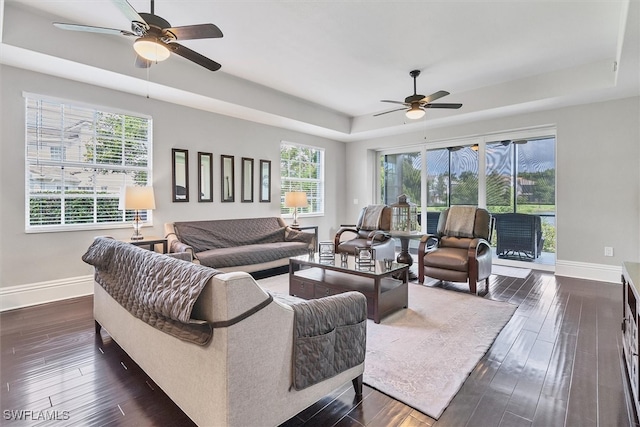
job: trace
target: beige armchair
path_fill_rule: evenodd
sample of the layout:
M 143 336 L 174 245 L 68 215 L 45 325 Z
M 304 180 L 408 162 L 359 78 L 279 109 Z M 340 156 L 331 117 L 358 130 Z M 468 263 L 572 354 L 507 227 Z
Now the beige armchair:
M 453 206 L 440 214 L 436 235 L 424 235 L 418 247 L 419 277 L 419 282 L 423 284 L 425 276 L 441 280 L 457 282 L 468 281 L 471 294 L 477 294 L 477 281 L 485 280 L 487 286 L 492 266 L 492 255 L 489 240 L 491 216 L 487 210 L 470 206 Z
M 336 233 L 334 240 L 335 250 L 336 253 L 347 253 L 354 255 L 357 248 L 374 247 L 376 259 L 395 259 L 395 241 L 388 233 L 391 226 L 391 218 L 392 210 L 389 206 L 383 205 L 369 205 L 362 209 L 355 227 L 345 226 L 341 227 Z

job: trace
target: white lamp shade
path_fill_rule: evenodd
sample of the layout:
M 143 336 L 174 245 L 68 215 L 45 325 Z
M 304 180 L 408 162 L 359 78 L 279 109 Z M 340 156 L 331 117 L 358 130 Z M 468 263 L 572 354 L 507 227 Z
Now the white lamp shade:
M 412 105 L 411 109 L 409 109 L 406 113 L 406 117 L 410 119 L 417 119 L 421 118 L 425 115 L 425 111 L 421 108 L 419 106 L 413 105 Z
M 155 201 L 153 187 L 147 186 L 128 186 L 123 188 L 119 203 L 119 210 L 140 210 L 155 209 Z
M 159 62 L 167 59 L 170 55 L 169 49 L 153 37 L 141 37 L 135 41 L 133 47 L 137 54 L 143 58 L 150 61 Z
M 285 195 L 285 207 L 289 207 L 294 208 L 304 207 L 308 206 L 307 195 L 305 192 L 286 192 Z

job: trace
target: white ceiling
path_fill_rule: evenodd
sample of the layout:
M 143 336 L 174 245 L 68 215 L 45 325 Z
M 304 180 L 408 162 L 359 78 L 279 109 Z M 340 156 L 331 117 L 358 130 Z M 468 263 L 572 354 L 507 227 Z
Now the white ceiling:
M 181 102 L 221 113 L 305 131 L 345 141 L 408 131 L 402 111 L 372 118 L 372 114 L 394 108 L 392 104 L 380 103 L 381 99 L 402 100 L 414 91 L 408 71 L 419 68 L 418 93 L 426 95 L 442 89 L 452 93 L 438 102 L 463 102 L 461 110 L 428 110 L 427 123 L 452 123 L 573 104 L 640 95 L 639 41 L 640 1 L 535 0 L 493 1 L 480 0 L 366 1 L 254 1 L 156 0 L 154 12 L 176 26 L 212 22 L 224 32 L 224 38 L 182 42 L 186 46 L 223 64 L 218 74 L 247 89 L 222 94 L 210 89 L 190 90 L 183 80 L 208 78 L 207 71 L 176 56 L 151 68 L 152 77 L 175 61 L 182 72 L 157 82 L 167 91 L 171 86 L 181 90 Z M 129 30 L 129 20 L 108 0 L 61 1 L 5 0 L 5 5 L 42 16 L 45 22 L 58 21 Z M 40 69 L 43 53 L 71 62 L 100 67 L 98 60 L 28 46 L 17 28 L 13 28 L 5 13 L 3 39 L 4 63 L 32 69 L 24 53 L 37 51 Z M 48 34 L 80 46 L 81 40 L 117 39 L 122 55 L 132 59 L 131 38 L 47 30 Z M 269 95 L 293 102 L 311 109 L 305 114 L 275 107 L 264 100 L 265 87 L 282 93 Z M 128 0 L 138 12 L 149 12 L 149 0 Z M 117 74 L 138 78 L 140 70 L 117 70 Z

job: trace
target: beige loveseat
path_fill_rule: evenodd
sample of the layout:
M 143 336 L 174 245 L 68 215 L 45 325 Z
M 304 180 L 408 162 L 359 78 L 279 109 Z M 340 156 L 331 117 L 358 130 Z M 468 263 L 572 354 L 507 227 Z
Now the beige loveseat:
M 296 230 L 286 225 L 280 217 L 252 218 L 189 221 L 165 223 L 165 235 L 168 239 L 169 253 L 190 252 L 195 262 L 224 272 L 237 271 L 254 272 L 288 265 L 290 257 L 307 254 L 317 243 L 314 235 Z
M 294 348 L 299 347 L 300 323 L 293 320 L 300 315 L 295 303 L 291 305 L 264 291 L 249 274 L 243 272 L 219 273 L 207 268 L 110 239 L 97 238 L 82 259 L 95 266 L 94 311 L 97 332 L 104 326 L 109 334 L 194 422 L 201 426 L 277 426 L 351 380 L 357 392 L 361 394 L 366 332 L 366 301 L 363 295 L 352 292 L 304 302 L 305 309 L 313 308 L 310 303 L 339 302 L 359 327 L 359 339 L 340 339 L 337 331 L 353 326 L 332 325 L 330 331 L 320 331 L 323 340 L 335 333 L 335 346 L 337 350 L 346 344 L 362 353 L 360 362 L 304 388 L 295 384 L 300 365 L 292 356 Z M 140 290 L 161 288 L 161 294 L 144 296 L 151 301 L 160 296 L 157 302 L 162 312 L 170 298 L 167 291 L 178 286 L 180 297 L 193 292 L 195 300 L 189 318 L 201 320 L 200 326 L 213 325 L 213 334 L 208 342 L 196 344 L 164 332 L 133 315 L 105 289 L 112 289 L 105 283 L 113 280 L 123 282 L 128 286 L 120 295 Z M 331 324 L 335 309 L 320 305 L 320 323 Z M 132 258 L 132 269 L 120 269 L 124 256 Z M 185 287 L 189 277 L 195 278 L 192 285 Z M 283 296 L 284 301 L 293 297 Z

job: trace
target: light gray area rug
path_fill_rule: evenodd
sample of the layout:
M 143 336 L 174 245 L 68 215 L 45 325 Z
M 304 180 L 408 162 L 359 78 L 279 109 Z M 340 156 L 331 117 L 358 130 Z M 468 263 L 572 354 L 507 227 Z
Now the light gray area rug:
M 384 318 L 380 324 L 367 322 L 367 347 L 364 378 L 365 383 L 417 409 L 433 418 L 438 419 L 476 365 L 492 344 L 496 337 L 512 316 L 518 306 L 504 302 L 489 300 L 479 297 L 454 291 L 409 284 L 409 307 Z
M 409 308 L 384 317 L 379 325 L 369 320 L 367 326 L 367 347 L 364 378 L 366 384 L 436 419 L 440 416 L 478 362 L 490 347 L 499 333 L 513 315 L 517 306 L 504 302 L 489 300 L 463 293 L 409 283 Z M 257 281 L 265 289 L 288 294 L 288 274 Z

